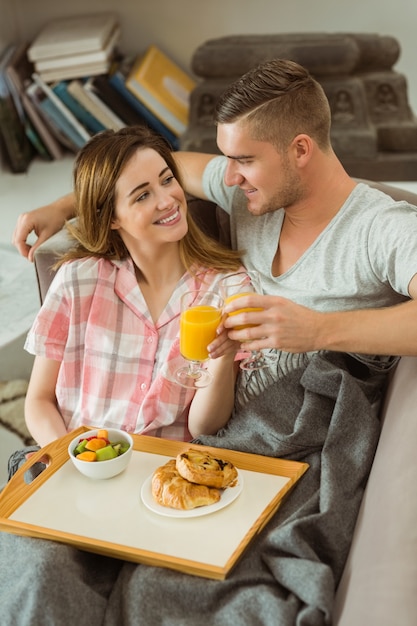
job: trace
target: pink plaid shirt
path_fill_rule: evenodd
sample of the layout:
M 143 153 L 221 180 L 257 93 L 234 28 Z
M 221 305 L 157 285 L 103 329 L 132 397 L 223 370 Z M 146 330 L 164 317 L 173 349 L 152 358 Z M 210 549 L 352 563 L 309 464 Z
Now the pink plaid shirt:
M 123 428 L 125 431 L 188 441 L 191 437 L 187 427 L 189 407 L 195 392 L 168 380 L 165 375 L 184 362 L 179 351 L 179 331 L 180 297 L 186 291 L 201 288 L 218 292 L 218 282 L 223 275 L 203 269 L 194 278 L 187 272 L 180 280 L 165 309 L 156 324 L 152 320 L 137 282 L 131 259 L 121 261 L 88 258 L 66 263 L 57 273 L 26 340 L 25 349 L 31 353 L 61 362 L 56 389 L 58 406 L 68 431 L 82 425 Z

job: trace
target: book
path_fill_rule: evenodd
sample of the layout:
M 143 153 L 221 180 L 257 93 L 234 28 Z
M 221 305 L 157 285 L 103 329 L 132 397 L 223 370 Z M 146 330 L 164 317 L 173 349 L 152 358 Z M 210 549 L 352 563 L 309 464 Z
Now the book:
M 16 46 L 14 52 L 9 61 L 5 70 L 6 79 L 10 87 L 16 93 L 16 97 L 20 102 L 26 115 L 28 123 L 27 128 L 27 133 L 31 142 L 36 142 L 36 148 L 41 156 L 53 159 L 61 159 L 63 155 L 63 150 L 61 145 L 56 139 L 30 99 L 26 93 L 26 88 L 31 82 L 31 78 L 33 71 L 33 64 L 27 59 L 27 52 L 28 44 L 23 42 L 20 46 Z M 46 149 L 48 155 L 45 155 L 42 146 Z M 37 138 L 34 137 L 36 132 Z
M 60 82 L 52 84 L 51 87 L 55 93 L 80 122 L 80 123 L 84 125 L 88 131 L 92 134 L 99 132 L 107 128 L 89 111 L 75 98 L 68 92 L 68 81 L 60 81 Z
M 46 70 L 38 73 L 44 82 L 48 84 L 62 80 L 71 80 L 77 78 L 83 78 L 105 73 L 109 70 L 110 61 L 105 61 L 92 64 L 85 65 L 81 67 L 77 65 L 77 66 L 60 69 L 56 69 Z
M 126 79 L 126 87 L 149 109 L 177 136 L 181 135 L 186 129 L 188 124 L 189 104 L 189 97 L 197 83 L 156 46 L 151 45 L 143 56 L 138 56 L 131 69 Z
M 33 147 L 36 152 L 41 158 L 49 161 L 54 159 L 51 156 L 41 138 L 29 120 L 27 120 L 25 125 L 25 129 L 26 135 Z
M 71 140 L 80 148 L 90 139 L 91 135 L 87 130 L 64 104 L 54 92 L 39 76 L 35 71 L 32 75 L 32 79 L 45 94 L 57 111 L 57 118 L 62 118 L 66 123 L 62 125 L 66 133 L 71 136 Z
M 13 45 L 13 52 L 5 68 L 4 75 L 4 80 L 5 80 L 16 109 L 17 113 L 26 135 L 29 141 L 38 154 L 43 158 L 49 159 L 51 158 L 42 140 L 33 126 L 24 109 L 18 86 L 13 79 L 13 67 L 20 56 L 23 46 Z
M 33 147 L 27 136 L 25 126 L 18 109 L 16 106 L 6 78 L 6 69 L 15 51 L 15 47 L 12 43 L 4 49 L 0 58 L 0 139 L 9 165 L 12 172 L 17 173 L 21 173 L 26 172 L 31 161 L 34 155 Z
M 26 115 L 20 95 L 15 87 L 14 83 L 8 79 L 6 74 L 6 80 L 17 112 L 25 133 L 29 141 L 39 156 L 45 159 L 51 160 L 51 156 L 42 140 L 30 120 Z
M 47 23 L 36 36 L 28 50 L 28 57 L 30 61 L 35 62 L 44 59 L 91 52 L 104 49 L 118 25 L 116 17 L 113 13 L 106 13 L 85 15 L 54 19 Z
M 127 125 L 142 125 L 146 124 L 143 116 L 128 103 L 110 83 L 108 75 L 100 75 L 91 79 L 91 87 L 99 98 Z
M 109 82 L 118 92 L 143 118 L 151 129 L 165 137 L 175 151 L 179 149 L 179 142 L 177 136 L 161 122 L 161 120 L 157 117 L 127 88 L 125 83 L 126 77 L 131 65 L 131 62 L 123 63 L 123 62 L 113 69 L 109 75 Z
M 25 92 L 21 94 L 21 100 L 28 117 L 37 133 L 39 138 L 45 147 L 51 159 L 58 160 L 62 158 L 64 154 L 64 152 L 60 143 L 51 131 L 49 126 L 39 113 L 36 107 Z
M 26 89 L 27 94 L 51 132 L 63 147 L 77 154 L 80 147 L 79 142 L 74 140 L 72 130 L 66 118 L 55 106 L 53 102 L 39 86 L 36 82 L 32 82 Z
M 91 85 L 91 79 L 89 78 L 84 81 L 77 79 L 70 81 L 68 85 L 68 92 L 83 106 L 102 123 L 105 128 L 117 130 L 126 126 L 124 122 L 98 97 Z
M 39 60 L 35 62 L 36 71 L 40 74 L 45 71 L 50 70 L 62 70 L 75 68 L 79 67 L 80 72 L 86 66 L 91 66 L 97 64 L 102 64 L 109 65 L 115 47 L 120 37 L 120 28 L 117 26 L 111 34 L 110 38 L 104 48 L 87 52 L 74 54 L 63 56 L 58 56 Z M 88 73 L 83 73 L 78 76 L 84 76 Z

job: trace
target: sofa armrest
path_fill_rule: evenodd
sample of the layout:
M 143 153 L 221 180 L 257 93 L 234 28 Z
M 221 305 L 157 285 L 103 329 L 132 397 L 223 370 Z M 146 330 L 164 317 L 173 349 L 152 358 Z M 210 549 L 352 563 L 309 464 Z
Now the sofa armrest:
M 69 248 L 70 240 L 67 230 L 64 228 L 47 240 L 36 249 L 34 257 L 34 263 L 37 279 L 41 303 L 42 303 L 55 274 L 53 267 L 63 253 Z
M 405 626 L 415 626 L 417 613 L 417 499 L 416 495 L 417 473 L 416 449 L 417 443 L 417 357 L 402 357 L 390 382 L 382 411 L 383 428 L 358 518 L 350 552 L 336 596 L 334 626 L 364 625 L 369 626 L 391 626 L 396 623 Z

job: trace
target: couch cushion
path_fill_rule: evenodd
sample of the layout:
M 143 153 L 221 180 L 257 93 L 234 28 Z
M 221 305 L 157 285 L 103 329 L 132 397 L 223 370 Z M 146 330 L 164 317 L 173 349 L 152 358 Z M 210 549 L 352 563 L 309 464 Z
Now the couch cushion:
M 415 626 L 417 617 L 417 499 L 416 495 L 417 475 L 417 357 L 402 357 L 389 386 L 382 415 L 383 429 L 357 522 L 353 543 L 336 598 L 334 626 L 392 626 L 397 624 L 403 626 Z

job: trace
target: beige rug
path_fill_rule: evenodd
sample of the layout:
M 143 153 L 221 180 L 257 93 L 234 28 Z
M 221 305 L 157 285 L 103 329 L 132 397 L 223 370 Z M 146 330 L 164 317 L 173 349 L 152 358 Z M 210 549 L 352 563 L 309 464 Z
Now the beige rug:
M 24 404 L 28 381 L 19 379 L 5 382 L 0 382 L 0 424 L 11 432 L 20 437 L 25 445 L 31 445 L 35 443 L 26 426 L 24 416 Z

